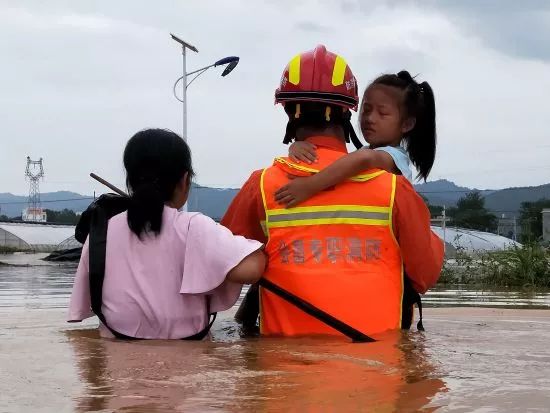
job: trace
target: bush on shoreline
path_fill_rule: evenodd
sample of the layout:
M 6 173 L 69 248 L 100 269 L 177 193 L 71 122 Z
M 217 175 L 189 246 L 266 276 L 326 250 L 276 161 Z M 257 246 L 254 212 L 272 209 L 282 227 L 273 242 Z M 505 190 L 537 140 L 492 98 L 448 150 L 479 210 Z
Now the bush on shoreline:
M 446 261 L 439 280 L 439 284 L 463 284 L 494 287 L 550 288 L 550 251 L 537 244 L 529 244 L 503 251 L 487 252 L 480 252 L 473 255 L 468 254 L 458 249 L 455 259 Z

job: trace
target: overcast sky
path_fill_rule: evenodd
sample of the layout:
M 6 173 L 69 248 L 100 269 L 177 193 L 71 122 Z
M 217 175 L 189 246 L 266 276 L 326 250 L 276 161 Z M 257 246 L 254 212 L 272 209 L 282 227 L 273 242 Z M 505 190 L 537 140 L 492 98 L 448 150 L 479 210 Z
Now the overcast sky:
M 119 185 L 123 185 L 122 151 L 126 142 L 134 132 L 147 127 L 162 127 L 181 132 L 181 105 L 172 95 L 172 83 L 181 73 L 181 53 L 169 36 L 173 32 L 197 47 L 200 53 L 188 56 L 188 71 L 229 55 L 240 55 L 240 64 L 227 78 L 221 78 L 219 69 L 210 70 L 188 88 L 188 132 L 199 184 L 222 187 L 239 187 L 253 170 L 270 164 L 273 157 L 287 151 L 282 141 L 286 121 L 281 108 L 273 105 L 274 92 L 286 63 L 293 55 L 321 43 L 346 58 L 362 89 L 378 74 L 406 69 L 431 83 L 436 93 L 439 141 L 436 163 L 429 180 L 445 178 L 466 186 L 486 189 L 550 183 L 550 104 L 550 2 L 522 0 L 404 1 L 331 0 L 303 1 L 282 0 L 218 1 L 59 1 L 41 1 L 0 1 L 0 112 L 2 121 L 0 155 L 0 192 L 25 193 L 29 190 L 24 178 L 26 157 L 43 158 L 46 176 L 40 188 L 44 192 L 64 189 L 84 193 L 105 191 L 87 176 L 93 171 Z

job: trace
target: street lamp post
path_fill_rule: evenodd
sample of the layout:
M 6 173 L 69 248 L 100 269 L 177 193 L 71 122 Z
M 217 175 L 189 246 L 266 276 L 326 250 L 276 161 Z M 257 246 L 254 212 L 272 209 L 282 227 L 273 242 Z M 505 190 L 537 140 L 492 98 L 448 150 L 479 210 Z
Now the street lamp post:
M 183 110 L 182 117 L 182 136 L 187 142 L 187 89 L 193 81 L 207 70 L 213 67 L 226 66 L 221 75 L 223 78 L 227 75 L 236 67 L 239 62 L 239 57 L 235 56 L 231 56 L 223 58 L 209 65 L 187 73 L 186 64 L 186 51 L 188 49 L 198 54 L 198 49 L 194 46 L 182 40 L 173 34 L 171 34 L 171 38 L 182 46 L 182 76 L 177 79 L 173 86 L 174 95 L 178 101 L 182 103 Z M 182 98 L 180 99 L 177 95 L 177 87 L 180 81 L 182 82 Z M 189 82 L 187 80 L 190 75 L 195 75 Z
M 196 78 L 212 67 L 225 66 L 225 68 L 221 74 L 222 78 L 226 76 L 236 67 L 239 62 L 239 57 L 235 56 L 231 56 L 223 58 L 209 65 L 187 73 L 186 64 L 186 53 L 188 49 L 198 54 L 198 49 L 194 46 L 188 43 L 171 33 L 171 38 L 182 46 L 182 76 L 179 77 L 174 84 L 173 89 L 175 98 L 182 103 L 182 137 L 187 143 L 187 89 Z M 180 81 L 182 82 L 182 98 L 180 99 L 177 94 L 177 87 Z M 192 79 L 188 82 L 188 76 L 195 75 Z M 187 203 L 182 209 L 187 210 Z
M 171 34 L 171 38 L 182 46 L 182 71 L 183 75 L 175 82 L 174 89 L 180 80 L 183 80 L 182 97 L 181 101 L 183 106 L 182 129 L 182 134 L 183 139 L 187 140 L 187 103 L 186 94 L 187 84 L 186 61 L 186 55 L 187 49 L 198 53 L 198 49 L 194 46 L 182 40 L 173 34 Z M 180 100 L 177 96 L 175 97 Z

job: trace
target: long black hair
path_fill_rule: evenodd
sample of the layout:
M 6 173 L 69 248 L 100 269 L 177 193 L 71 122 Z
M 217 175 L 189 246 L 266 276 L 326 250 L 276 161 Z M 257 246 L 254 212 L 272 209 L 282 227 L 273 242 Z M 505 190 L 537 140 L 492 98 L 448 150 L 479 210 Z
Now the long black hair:
M 130 229 L 139 237 L 145 232 L 151 232 L 158 236 L 162 225 L 162 216 L 165 202 L 172 199 L 176 186 L 187 172 L 190 178 L 194 175 L 189 147 L 181 137 L 172 131 L 161 129 L 146 129 L 135 134 L 128 142 L 124 151 L 123 160 L 126 171 L 126 183 L 131 199 L 130 205 L 127 212 L 127 218 Z
M 426 82 L 419 83 L 412 77 L 408 71 L 402 71 L 396 74 L 386 74 L 379 77 L 372 82 L 367 89 L 376 85 L 383 85 L 393 87 L 402 91 L 403 95 L 401 104 L 403 112 L 402 119 L 411 118 L 416 118 L 415 126 L 404 137 L 405 146 L 411 161 L 419 172 L 418 177 L 426 180 L 434 164 L 436 151 L 436 119 L 435 100 L 433 91 L 430 85 Z

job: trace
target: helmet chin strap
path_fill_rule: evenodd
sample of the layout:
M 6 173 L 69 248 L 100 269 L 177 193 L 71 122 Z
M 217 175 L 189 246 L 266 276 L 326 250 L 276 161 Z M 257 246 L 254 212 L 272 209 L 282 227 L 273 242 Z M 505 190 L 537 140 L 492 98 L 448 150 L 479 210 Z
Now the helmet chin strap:
M 296 131 L 299 125 L 303 120 L 303 115 L 301 105 L 297 103 L 294 113 L 290 114 L 290 118 L 287 124 L 283 144 L 290 144 L 296 137 Z M 346 142 L 351 141 L 358 150 L 364 146 L 359 139 L 351 123 L 351 112 L 347 110 L 342 114 L 343 118 L 341 124 L 344 129 L 345 138 Z M 326 121 L 330 122 L 332 111 L 332 107 L 328 106 L 325 109 L 324 116 Z
M 349 136 L 354 146 L 358 149 L 362 148 L 364 146 L 359 139 L 356 134 L 350 120 L 347 121 L 347 125 L 349 132 Z
M 345 113 L 345 117 L 344 126 L 343 124 L 346 137 L 346 142 L 347 142 L 351 141 L 356 148 L 357 149 L 359 149 L 363 147 L 363 145 L 357 136 L 351 122 L 351 113 L 348 109 Z
M 286 128 L 286 132 L 284 137 L 283 144 L 287 144 L 291 143 L 294 138 L 295 140 L 295 128 L 293 124 L 293 122 L 289 121 L 287 124 Z

